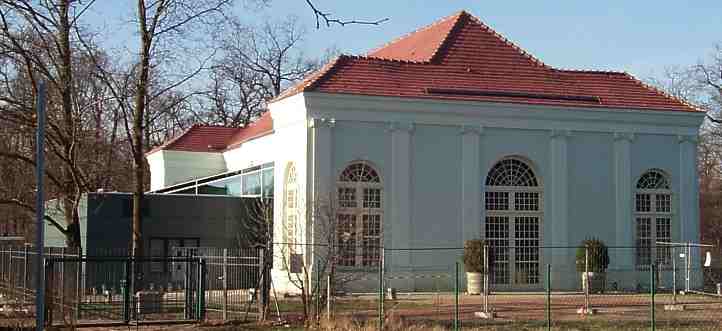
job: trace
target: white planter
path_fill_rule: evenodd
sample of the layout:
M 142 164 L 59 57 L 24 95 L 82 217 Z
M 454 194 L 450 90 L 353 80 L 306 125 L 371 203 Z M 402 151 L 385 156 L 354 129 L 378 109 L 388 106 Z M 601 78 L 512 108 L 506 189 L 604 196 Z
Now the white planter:
M 467 294 L 474 295 L 478 295 L 482 293 L 483 287 L 482 281 L 483 277 L 482 278 L 482 273 L 476 272 L 466 272 L 467 282 Z

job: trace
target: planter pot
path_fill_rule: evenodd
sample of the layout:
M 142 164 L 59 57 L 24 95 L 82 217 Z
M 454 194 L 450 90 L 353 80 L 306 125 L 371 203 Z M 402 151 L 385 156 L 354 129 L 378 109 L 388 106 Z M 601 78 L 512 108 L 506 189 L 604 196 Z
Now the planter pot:
M 587 284 L 589 284 L 589 293 L 604 293 L 606 286 L 606 273 L 602 272 L 589 272 L 587 273 L 582 273 L 582 290 L 586 291 Z M 589 280 L 587 283 L 587 279 Z
M 482 281 L 483 277 L 482 278 L 482 273 L 476 272 L 466 272 L 467 282 L 467 294 L 474 295 L 478 295 L 482 293 L 483 287 Z

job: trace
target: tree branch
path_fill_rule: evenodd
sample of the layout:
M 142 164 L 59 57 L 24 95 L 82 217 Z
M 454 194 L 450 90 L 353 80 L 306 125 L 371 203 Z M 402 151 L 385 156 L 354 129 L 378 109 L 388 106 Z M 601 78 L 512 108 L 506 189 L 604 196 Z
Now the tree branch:
M 385 22 L 391 20 L 388 18 L 379 19 L 374 21 L 352 20 L 344 20 L 340 19 L 332 18 L 332 14 L 328 12 L 324 12 L 320 10 L 315 6 L 311 0 L 306 0 L 307 5 L 311 8 L 315 16 L 316 22 L 316 28 L 319 29 L 322 21 L 324 22 L 327 27 L 329 27 L 333 24 L 337 24 L 341 26 L 356 24 L 359 25 L 378 25 Z
M 4 199 L 0 198 L 0 205 L 15 205 L 20 207 L 30 213 L 34 213 L 36 212 L 35 208 L 24 202 L 18 199 Z M 66 235 L 69 231 L 53 218 L 47 215 L 44 215 L 44 219 L 52 225 L 62 233 Z

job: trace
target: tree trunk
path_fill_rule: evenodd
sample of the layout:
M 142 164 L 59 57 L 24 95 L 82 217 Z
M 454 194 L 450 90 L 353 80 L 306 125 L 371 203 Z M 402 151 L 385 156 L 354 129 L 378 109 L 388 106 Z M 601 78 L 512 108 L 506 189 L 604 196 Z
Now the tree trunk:
M 133 113 L 132 148 L 134 167 L 134 185 L 133 202 L 132 225 L 132 253 L 136 262 L 133 263 L 134 282 L 134 291 L 142 288 L 140 276 L 141 270 L 137 262 L 143 255 L 142 218 L 142 209 L 144 190 L 144 160 L 143 125 L 146 102 L 148 83 L 150 56 L 150 49 L 152 40 L 146 24 L 146 8 L 144 0 L 138 0 L 139 33 L 141 38 L 140 69 L 137 81 L 136 95 L 134 101 L 135 105 Z
M 66 243 L 68 247 L 77 248 L 81 247 L 79 218 L 78 211 L 80 195 L 80 190 L 72 168 L 77 158 L 75 150 L 75 130 L 72 101 L 73 86 L 72 61 L 72 56 L 70 42 L 70 28 L 69 13 L 70 0 L 61 0 L 58 4 L 58 39 L 60 51 L 61 62 L 58 74 L 59 88 L 61 96 L 63 119 L 63 128 L 67 137 L 63 147 L 63 151 L 67 160 L 62 169 L 63 191 L 63 202 L 64 218 L 67 226 L 66 231 Z

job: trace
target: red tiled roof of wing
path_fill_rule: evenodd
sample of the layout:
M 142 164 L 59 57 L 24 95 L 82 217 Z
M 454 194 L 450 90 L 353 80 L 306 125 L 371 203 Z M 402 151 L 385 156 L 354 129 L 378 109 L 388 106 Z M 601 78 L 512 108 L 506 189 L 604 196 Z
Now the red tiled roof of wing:
M 232 149 L 247 141 L 273 132 L 273 121 L 270 112 L 266 111 L 260 118 L 244 127 L 239 129 L 228 141 L 226 149 Z
M 274 101 L 305 91 L 344 94 L 495 102 L 546 105 L 617 108 L 686 111 L 697 111 L 697 109 L 642 83 L 627 73 L 563 70 L 550 67 L 523 50 L 466 12 L 460 12 L 390 43 L 372 52 L 367 56 L 352 56 L 342 55 L 299 84 L 285 92 Z
M 242 143 L 260 136 L 273 132 L 273 122 L 269 112 L 267 112 L 254 122 L 244 127 L 232 127 L 201 125 L 195 125 L 169 141 L 149 151 L 146 155 L 153 153 L 160 150 L 167 150 L 197 152 L 221 152 L 236 147 Z

